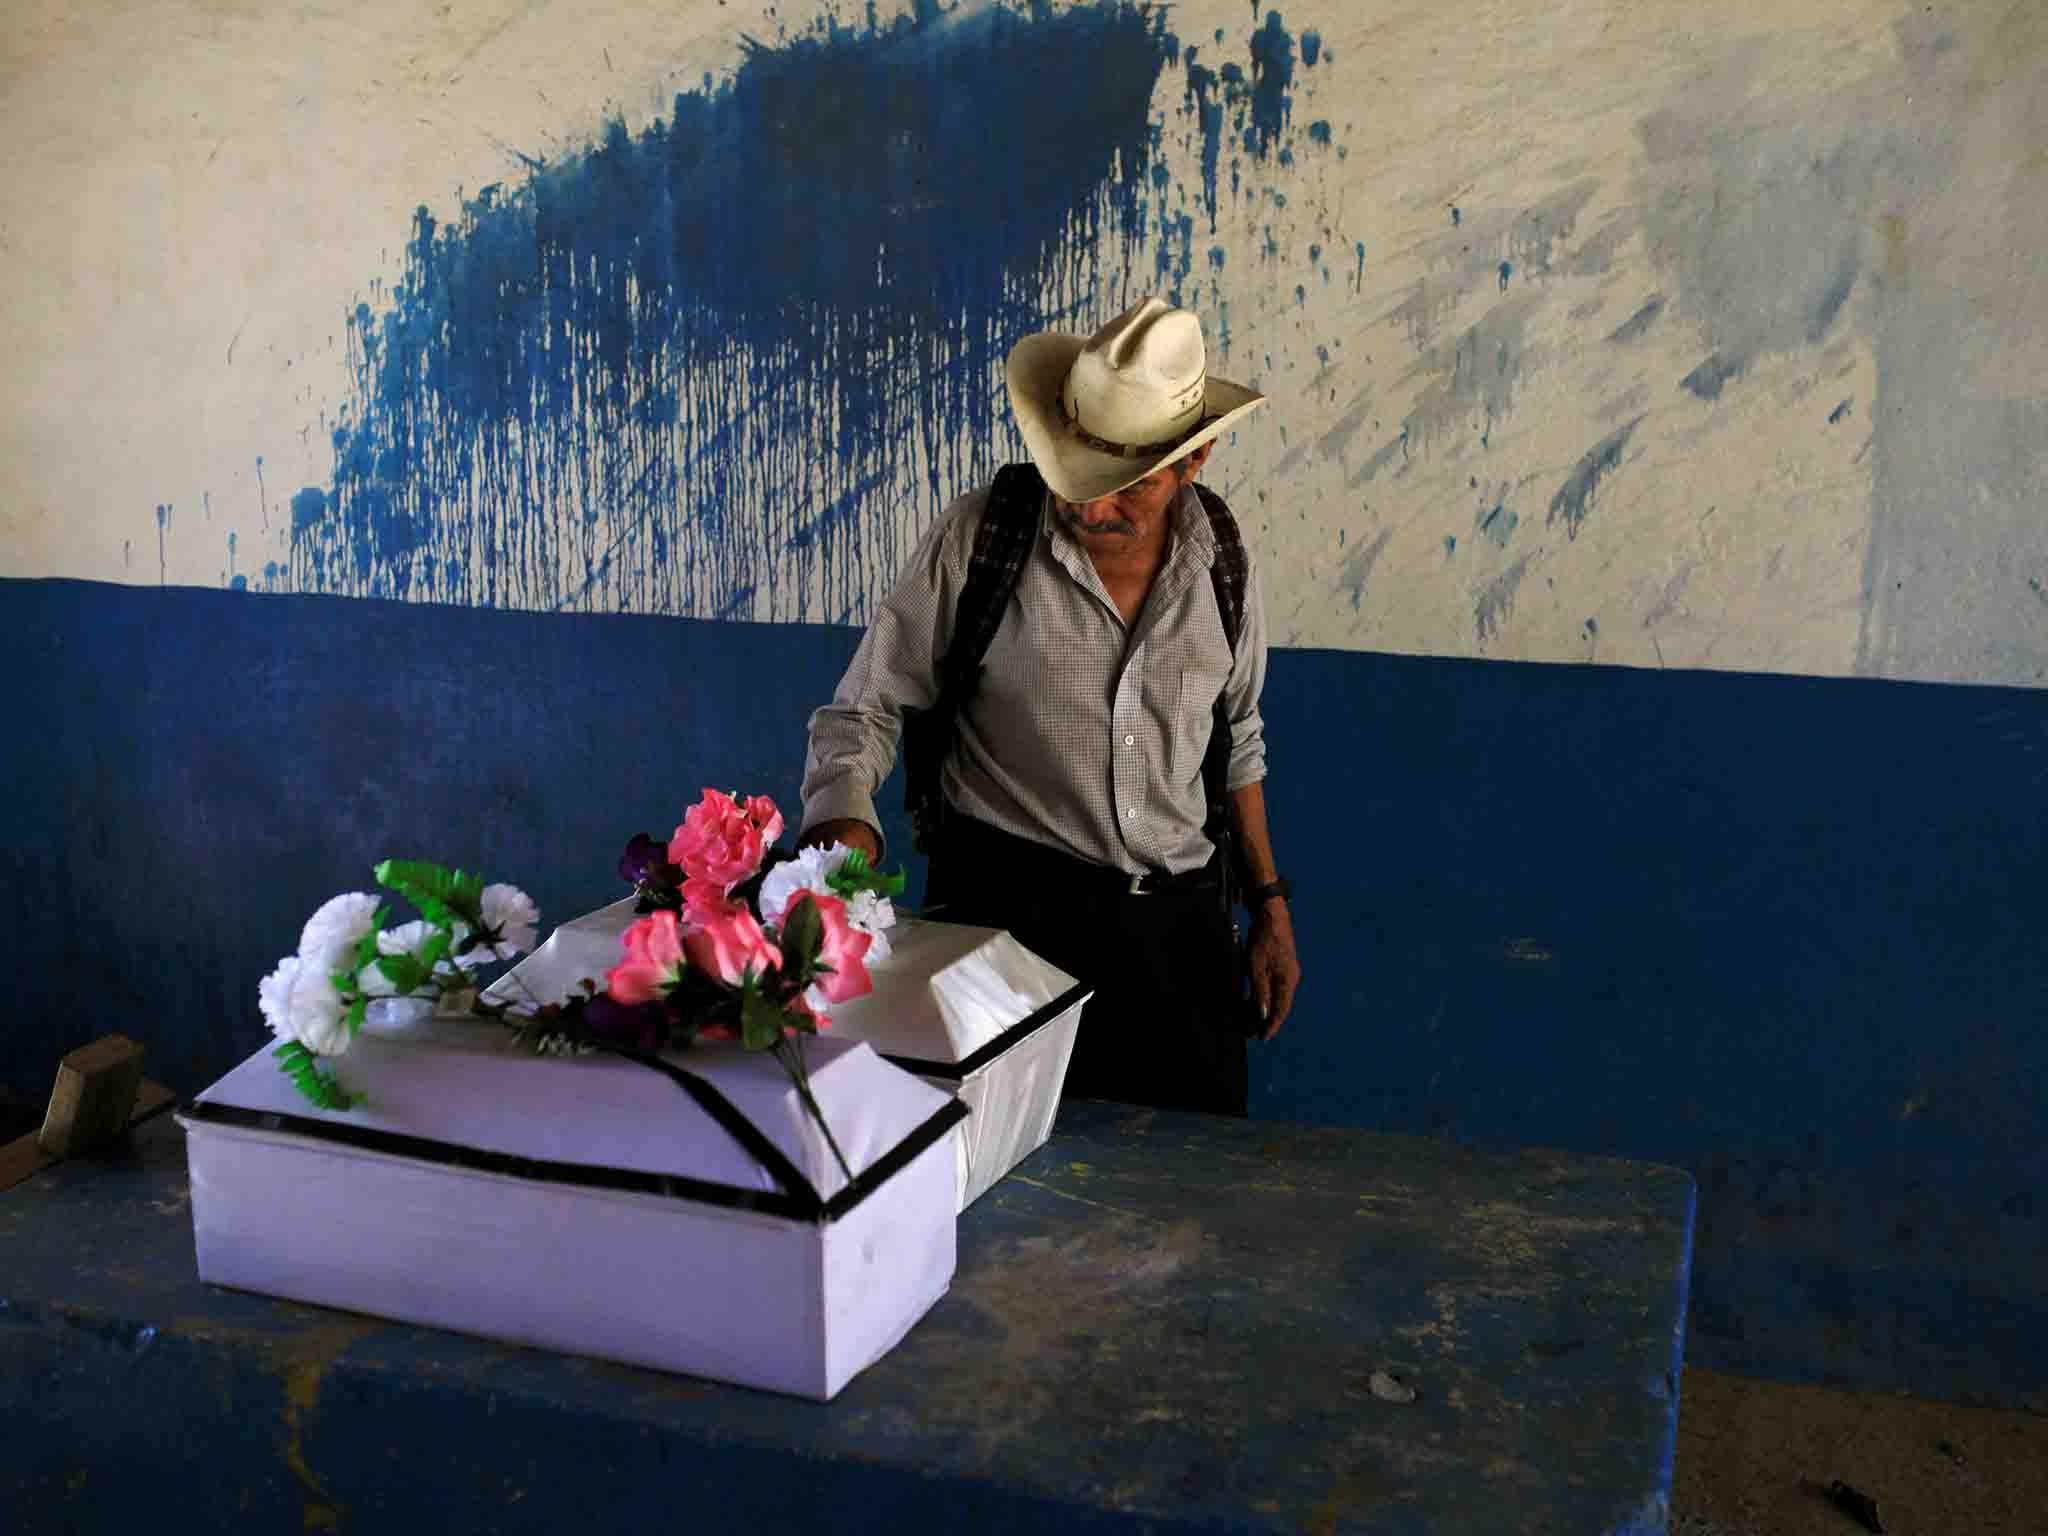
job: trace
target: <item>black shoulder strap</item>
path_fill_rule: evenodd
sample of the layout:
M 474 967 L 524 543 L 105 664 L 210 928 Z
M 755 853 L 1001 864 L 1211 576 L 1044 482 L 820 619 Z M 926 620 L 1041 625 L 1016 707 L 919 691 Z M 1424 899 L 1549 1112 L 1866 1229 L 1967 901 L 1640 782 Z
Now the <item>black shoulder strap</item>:
M 1220 618 L 1233 659 L 1242 632 L 1249 573 L 1249 558 L 1232 513 L 1219 495 L 1197 481 L 1195 490 L 1209 521 L 1217 551 L 1211 566 L 1211 579 Z M 1201 766 L 1207 805 L 1206 833 L 1221 847 L 1228 829 L 1226 781 L 1233 734 L 1221 692 L 1213 704 L 1211 738 Z
M 1242 631 L 1249 572 L 1249 558 L 1235 519 L 1219 494 L 1197 481 L 1193 487 L 1208 519 L 1217 553 L 1211 567 L 1211 579 L 1226 640 L 1234 654 Z
M 952 638 L 938 668 L 938 696 L 930 708 L 907 715 L 903 727 L 906 808 L 913 821 L 917 849 L 932 852 L 943 809 L 940 773 L 956 736 L 958 715 L 971 699 L 979 683 L 982 660 L 994 638 L 1039 529 L 1045 486 L 1039 472 L 1029 462 L 1007 465 L 996 474 L 971 551 L 964 584 L 953 615 Z

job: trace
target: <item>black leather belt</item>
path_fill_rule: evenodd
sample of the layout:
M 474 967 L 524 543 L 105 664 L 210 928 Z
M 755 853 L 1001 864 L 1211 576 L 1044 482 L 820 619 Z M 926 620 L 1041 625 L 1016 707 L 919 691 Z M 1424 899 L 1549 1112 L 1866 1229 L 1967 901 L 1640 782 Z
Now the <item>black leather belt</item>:
M 943 856 L 999 858 L 1036 881 L 1063 884 L 1101 896 L 1135 896 L 1215 890 L 1220 882 L 1214 859 L 1206 866 L 1178 873 L 1162 870 L 1128 871 L 1079 859 L 1049 846 L 1002 830 L 949 808 L 944 825 Z

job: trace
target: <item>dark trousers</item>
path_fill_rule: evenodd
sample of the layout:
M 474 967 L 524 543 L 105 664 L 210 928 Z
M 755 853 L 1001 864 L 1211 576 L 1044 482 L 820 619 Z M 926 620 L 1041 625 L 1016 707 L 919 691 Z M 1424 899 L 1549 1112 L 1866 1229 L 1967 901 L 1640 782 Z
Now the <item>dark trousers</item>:
M 952 813 L 930 863 L 926 905 L 932 919 L 1006 929 L 1027 948 L 1095 989 L 1083 1011 L 1065 1091 L 1066 1095 L 1236 1116 L 1247 1114 L 1247 1048 L 1232 927 L 1214 878 L 1182 880 L 1155 891 L 1131 893 L 1126 878 Z

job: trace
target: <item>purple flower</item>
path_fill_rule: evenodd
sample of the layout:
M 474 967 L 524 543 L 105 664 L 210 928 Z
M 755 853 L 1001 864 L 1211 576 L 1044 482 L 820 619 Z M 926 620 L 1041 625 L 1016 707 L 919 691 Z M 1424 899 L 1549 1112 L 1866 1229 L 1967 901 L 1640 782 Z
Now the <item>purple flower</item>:
M 680 904 L 678 893 L 683 871 L 668 861 L 666 845 L 644 833 L 633 836 L 616 865 L 620 878 L 628 884 L 651 906 L 674 907 Z
M 644 1051 L 659 1049 L 665 1031 L 666 1011 L 658 1000 L 637 1004 L 621 1003 L 603 992 L 590 997 L 582 1010 L 583 1029 L 594 1042 Z

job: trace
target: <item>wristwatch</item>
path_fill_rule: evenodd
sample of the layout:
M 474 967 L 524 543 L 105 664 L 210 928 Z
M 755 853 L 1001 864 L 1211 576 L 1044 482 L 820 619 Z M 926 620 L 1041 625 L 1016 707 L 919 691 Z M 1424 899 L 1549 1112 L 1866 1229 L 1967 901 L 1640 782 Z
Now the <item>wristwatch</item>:
M 1245 893 L 1244 899 L 1247 910 L 1254 910 L 1265 902 L 1276 897 L 1284 901 L 1291 899 L 1289 882 L 1284 878 L 1277 878 L 1271 882 L 1252 888 Z

